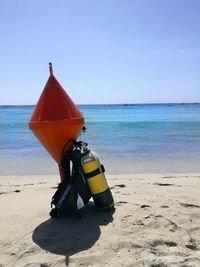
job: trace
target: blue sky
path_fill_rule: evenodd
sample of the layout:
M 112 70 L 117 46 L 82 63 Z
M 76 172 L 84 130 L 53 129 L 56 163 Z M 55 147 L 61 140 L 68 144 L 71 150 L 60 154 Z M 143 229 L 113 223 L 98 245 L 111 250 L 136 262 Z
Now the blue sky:
M 0 104 L 36 104 L 49 75 L 48 62 L 53 61 L 54 74 L 76 104 L 119 103 L 196 102 L 200 102 L 200 1 L 195 0 L 64 0 L 0 0 Z

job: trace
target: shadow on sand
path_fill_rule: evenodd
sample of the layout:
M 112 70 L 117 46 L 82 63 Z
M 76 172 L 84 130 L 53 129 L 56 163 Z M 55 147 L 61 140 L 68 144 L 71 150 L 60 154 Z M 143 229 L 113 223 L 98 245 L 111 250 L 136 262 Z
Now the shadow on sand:
M 106 211 L 98 211 L 94 208 L 93 204 L 89 203 L 81 212 L 82 216 L 80 219 L 77 215 L 70 216 L 66 218 L 62 218 L 54 219 L 51 218 L 37 226 L 33 233 L 32 237 L 33 241 L 43 249 L 52 253 L 66 256 L 66 265 L 68 265 L 70 256 L 84 250 L 86 250 L 94 245 L 94 244 L 99 238 L 101 233 L 99 225 L 106 225 L 113 221 L 113 216 L 114 211 L 110 212 Z

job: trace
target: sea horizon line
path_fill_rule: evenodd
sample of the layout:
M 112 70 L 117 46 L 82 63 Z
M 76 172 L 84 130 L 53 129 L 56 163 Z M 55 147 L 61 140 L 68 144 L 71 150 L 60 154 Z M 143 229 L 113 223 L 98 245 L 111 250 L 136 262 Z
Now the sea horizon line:
M 75 105 L 82 106 L 127 106 L 144 105 L 179 105 L 198 104 L 196 105 L 200 104 L 200 102 L 154 102 L 156 103 L 152 102 L 152 103 L 145 102 L 143 103 L 88 103 L 82 104 L 84 103 L 78 104 Z M 0 104 L 0 107 L 33 107 L 37 104 Z

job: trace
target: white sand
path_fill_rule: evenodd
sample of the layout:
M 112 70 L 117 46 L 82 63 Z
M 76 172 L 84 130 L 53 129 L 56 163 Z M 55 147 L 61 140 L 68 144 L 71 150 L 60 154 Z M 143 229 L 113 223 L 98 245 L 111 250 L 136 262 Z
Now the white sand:
M 0 176 L 0 267 L 27 267 L 82 266 L 100 266 L 171 267 L 200 267 L 200 173 L 188 174 L 148 174 L 118 175 L 106 176 L 112 191 L 116 205 L 115 213 L 97 211 L 91 204 L 82 211 L 82 219 L 72 215 L 68 218 L 50 219 L 49 214 L 51 197 L 55 191 L 55 187 L 59 180 L 58 176 L 23 176 L 19 177 L 9 176 Z

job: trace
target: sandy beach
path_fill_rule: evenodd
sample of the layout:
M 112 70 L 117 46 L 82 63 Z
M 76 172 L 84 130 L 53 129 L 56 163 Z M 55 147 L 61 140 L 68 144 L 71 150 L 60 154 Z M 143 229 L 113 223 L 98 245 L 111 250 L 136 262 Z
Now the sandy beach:
M 100 212 L 95 209 L 92 201 L 82 211 L 82 219 L 74 215 L 67 218 L 50 219 L 49 215 L 51 198 L 59 181 L 58 176 L 0 176 L 0 205 L 1 209 L 0 220 L 0 267 L 43 267 L 66 266 L 98 266 L 173 267 L 200 267 L 200 197 L 199 193 L 200 183 L 200 173 L 191 173 L 175 174 L 140 174 L 118 175 L 107 175 L 107 179 L 112 191 L 115 201 L 116 210 L 112 212 Z

